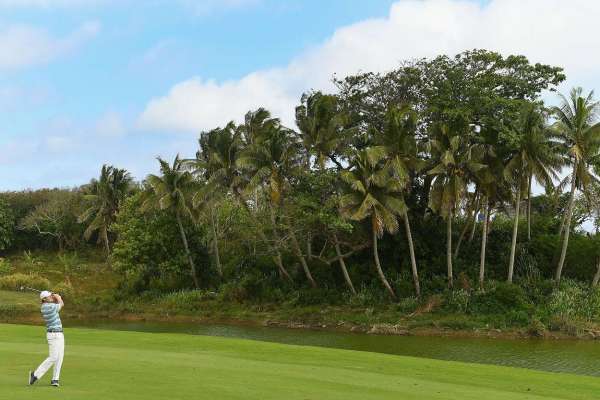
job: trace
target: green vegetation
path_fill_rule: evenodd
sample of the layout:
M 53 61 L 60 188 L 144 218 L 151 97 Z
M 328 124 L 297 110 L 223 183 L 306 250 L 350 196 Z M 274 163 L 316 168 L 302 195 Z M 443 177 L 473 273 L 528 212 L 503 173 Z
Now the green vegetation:
M 121 399 L 199 399 L 298 399 L 317 398 L 340 399 L 476 399 L 480 398 L 504 400 L 519 399 L 591 399 L 600 389 L 598 378 L 562 374 L 547 373 L 521 369 L 460 363 L 360 352 L 198 336 L 70 329 L 67 334 L 69 349 L 67 357 L 69 368 L 64 368 L 61 390 L 50 387 L 44 379 L 31 388 L 25 385 L 25 371 L 46 353 L 46 345 L 39 337 L 39 327 L 1 325 L 0 334 L 0 397 L 7 400 L 18 400 L 42 396 L 48 399 L 101 399 L 117 397 Z
M 592 96 L 577 88 L 556 107 L 547 107 L 540 98 L 543 91 L 553 91 L 565 78 L 560 67 L 530 63 L 526 58 L 476 50 L 449 57 L 444 56 L 407 62 L 386 74 L 367 73 L 335 80 L 335 93 L 305 92 L 296 109 L 297 129 L 287 127 L 263 108 L 249 111 L 240 123 L 234 121 L 200 134 L 196 156 L 189 160 L 176 157 L 172 163 L 158 158 L 160 171 L 135 184 L 126 170 L 104 165 L 98 178 L 79 188 L 0 193 L 0 246 L 6 256 L 0 264 L 0 288 L 13 289 L 21 282 L 54 287 L 71 297 L 74 313 L 129 313 L 174 314 L 332 323 L 389 324 L 411 327 L 451 327 L 465 329 L 514 328 L 536 334 L 557 330 L 578 335 L 596 329 L 600 316 L 597 285 L 600 280 L 600 105 Z M 593 233 L 581 229 L 587 221 L 597 228 Z M 545 188 L 544 194 L 532 195 L 535 184 Z

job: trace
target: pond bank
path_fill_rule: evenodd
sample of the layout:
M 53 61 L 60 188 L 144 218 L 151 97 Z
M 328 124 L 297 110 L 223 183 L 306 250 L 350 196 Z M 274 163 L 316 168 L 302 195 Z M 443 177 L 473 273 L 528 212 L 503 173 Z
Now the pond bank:
M 525 339 L 548 340 L 600 340 L 600 330 L 593 329 L 585 330 L 579 334 L 570 334 L 558 331 L 531 332 L 526 328 L 507 328 L 503 329 L 480 327 L 468 329 L 450 327 L 448 321 L 455 321 L 448 316 L 441 317 L 428 320 L 430 326 L 412 326 L 406 321 L 400 321 L 394 324 L 383 322 L 368 324 L 358 324 L 350 322 L 340 321 L 333 323 L 328 321 L 284 320 L 273 319 L 268 315 L 257 315 L 242 317 L 233 317 L 225 315 L 196 315 L 141 313 L 135 313 L 81 312 L 64 310 L 63 319 L 66 325 L 82 326 L 91 325 L 98 321 L 111 321 L 117 323 L 157 323 L 221 325 L 226 326 L 279 328 L 303 331 L 317 331 L 337 333 L 348 333 L 387 336 L 410 336 L 485 339 Z M 11 315 L 0 315 L 0 323 L 20 323 L 37 325 L 41 323 L 38 311 L 29 311 Z

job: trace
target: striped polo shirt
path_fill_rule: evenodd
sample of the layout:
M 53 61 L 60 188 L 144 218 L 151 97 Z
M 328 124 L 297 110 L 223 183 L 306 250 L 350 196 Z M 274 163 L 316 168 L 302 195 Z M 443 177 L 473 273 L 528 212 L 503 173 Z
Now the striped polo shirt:
M 53 303 L 42 303 L 41 308 L 42 317 L 44 318 L 46 325 L 48 331 L 62 331 L 62 325 L 59 314 L 61 307 L 59 304 Z

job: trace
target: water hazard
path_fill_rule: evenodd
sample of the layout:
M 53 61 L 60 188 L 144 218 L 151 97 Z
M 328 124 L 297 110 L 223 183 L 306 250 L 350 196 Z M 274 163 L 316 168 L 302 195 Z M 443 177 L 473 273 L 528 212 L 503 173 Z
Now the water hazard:
M 288 344 L 318 346 L 447 360 L 491 364 L 534 369 L 555 372 L 562 372 L 595 376 L 600 376 L 600 342 L 569 340 L 549 340 L 483 339 L 436 337 L 398 336 L 383 336 L 360 334 L 250 326 L 201 324 L 195 323 L 120 322 L 110 321 L 95 321 L 78 324 L 82 326 L 103 329 L 126 330 L 150 332 L 164 332 L 239 338 Z

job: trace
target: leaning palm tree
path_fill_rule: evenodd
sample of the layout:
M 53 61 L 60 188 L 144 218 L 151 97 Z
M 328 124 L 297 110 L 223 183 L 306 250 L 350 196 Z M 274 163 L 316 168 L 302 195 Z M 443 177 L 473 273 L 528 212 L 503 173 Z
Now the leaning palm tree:
M 305 165 L 310 168 L 310 160 L 312 155 L 315 159 L 315 164 L 323 171 L 328 160 L 334 163 L 338 168 L 343 169 L 342 165 L 336 156 L 342 143 L 348 131 L 345 127 L 347 124 L 347 115 L 340 110 L 338 97 L 333 95 L 325 95 L 320 92 L 310 93 L 310 95 L 302 95 L 302 105 L 296 107 L 296 123 L 300 130 L 300 137 L 306 152 Z
M 184 162 L 177 155 L 171 165 L 159 157 L 157 158 L 160 165 L 161 176 L 152 174 L 148 175 L 146 181 L 149 187 L 146 193 L 142 209 L 146 210 L 157 209 L 172 212 L 175 216 L 190 269 L 190 274 L 195 287 L 199 289 L 199 283 L 194 262 L 190 250 L 187 238 L 183 224 L 184 219 L 193 219 L 190 207 L 190 201 L 191 195 L 197 187 L 197 183 L 191 173 L 187 170 Z
M 514 271 L 514 266 L 522 193 L 527 191 L 528 201 L 527 219 L 528 223 L 528 238 L 530 238 L 530 211 L 531 205 L 530 201 L 532 180 L 535 179 L 543 185 L 551 185 L 553 178 L 557 177 L 556 171 L 562 163 L 562 158 L 555 151 L 556 144 L 552 141 L 552 136 L 546 128 L 545 117 L 539 105 L 534 103 L 524 103 L 516 122 L 506 134 L 504 138 L 511 152 L 504 170 L 504 178 L 514 186 L 515 210 L 507 281 L 512 283 Z
M 471 143 L 469 133 L 465 131 L 451 129 L 447 124 L 435 125 L 430 142 L 432 157 L 436 163 L 427 173 L 433 177 L 432 187 L 430 192 L 429 207 L 447 220 L 447 250 L 446 248 L 448 287 L 453 288 L 452 222 L 457 206 L 467 189 L 468 184 L 475 181 L 475 177 L 487 167 L 479 161 L 483 154 L 482 149 Z
M 341 178 L 347 184 L 347 192 L 340 198 L 341 215 L 351 220 L 360 221 L 369 218 L 371 223 L 373 254 L 376 269 L 380 280 L 392 298 L 396 299 L 396 294 L 389 283 L 381 267 L 378 250 L 378 239 L 382 237 L 385 231 L 394 234 L 399 228 L 398 216 L 406 213 L 406 206 L 402 198 L 403 187 L 393 174 L 389 166 L 385 164 L 386 150 L 384 146 L 374 146 L 355 152 L 350 159 L 350 169 L 342 172 Z
M 94 232 L 98 232 L 98 240 L 104 244 L 107 262 L 109 259 L 111 251 L 109 234 L 110 228 L 115 221 L 120 206 L 130 191 L 132 184 L 132 179 L 129 173 L 124 169 L 115 168 L 109 165 L 103 165 L 101 171 L 100 176 L 98 180 L 94 180 L 84 188 L 85 193 L 84 198 L 89 207 L 77 218 L 80 223 L 89 223 L 84 233 L 84 237 L 88 239 L 92 236 Z
M 279 232 L 278 215 L 281 211 L 289 185 L 288 179 L 296 173 L 300 165 L 300 144 L 296 141 L 292 131 L 282 126 L 278 119 L 270 118 L 270 114 L 262 108 L 254 112 L 249 112 L 246 117 L 246 121 L 242 129 L 243 138 L 246 145 L 237 160 L 237 166 L 245 173 L 247 181 L 245 189 L 247 193 L 262 189 L 267 195 L 267 206 L 270 218 L 272 232 L 278 244 L 284 241 Z M 317 286 L 301 248 L 293 227 L 287 227 L 286 230 L 289 235 L 293 250 L 300 262 L 307 279 L 313 288 Z M 280 245 L 275 245 L 276 261 L 281 274 L 289 279 L 289 275 L 283 265 L 278 247 Z
M 570 177 L 570 195 L 566 213 L 566 218 L 563 231 L 563 238 L 560 257 L 555 274 L 555 281 L 560 283 L 568 246 L 575 197 L 577 188 L 586 192 L 590 183 L 598 180 L 591 168 L 598 163 L 600 156 L 600 122 L 596 122 L 600 116 L 600 102 L 595 101 L 592 90 L 586 97 L 582 97 L 583 88 L 572 88 L 569 98 L 560 95 L 562 102 L 560 106 L 553 107 L 552 110 L 557 121 L 554 126 L 559 137 L 563 142 L 568 154 L 568 162 L 572 169 Z
M 418 150 L 416 138 L 417 122 L 417 115 L 412 108 L 408 106 L 402 107 L 391 107 L 386 114 L 386 123 L 384 129 L 375 136 L 378 143 L 384 147 L 387 155 L 387 166 L 392 174 L 392 179 L 396 180 L 397 184 L 405 190 L 409 187 L 411 173 L 418 172 L 421 168 L 423 163 L 418 157 Z M 412 235 L 407 209 L 405 206 L 401 215 L 404 222 L 410 256 L 413 281 L 416 295 L 420 298 L 420 285 Z M 403 194 L 400 199 L 405 203 Z
M 197 209 L 203 205 L 207 213 L 212 235 L 212 250 L 218 275 L 223 277 L 219 247 L 219 240 L 217 231 L 218 217 L 218 204 L 222 198 L 230 193 L 236 194 L 239 189 L 241 175 L 236 165 L 241 149 L 240 133 L 235 124 L 231 121 L 223 128 L 217 128 L 210 131 L 201 133 L 199 141 L 200 150 L 196 153 L 196 159 L 186 160 L 186 163 L 192 171 L 207 183 L 193 195 L 192 202 L 193 206 Z

